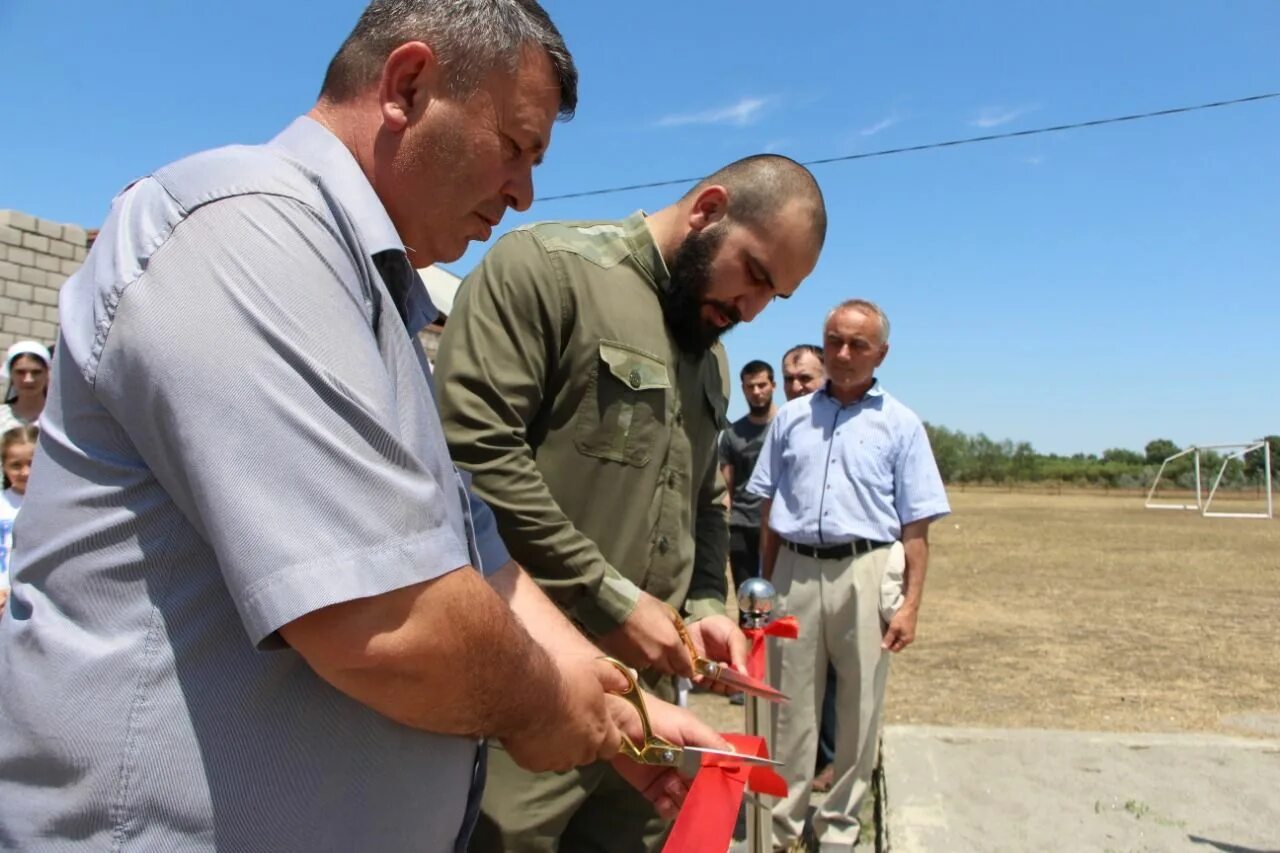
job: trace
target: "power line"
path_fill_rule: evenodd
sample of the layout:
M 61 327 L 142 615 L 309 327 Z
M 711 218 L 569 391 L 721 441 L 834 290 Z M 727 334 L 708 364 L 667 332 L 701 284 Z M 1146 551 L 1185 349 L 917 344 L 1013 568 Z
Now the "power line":
M 936 142 L 805 161 L 801 165 L 811 166 L 879 157 L 1058 132 L 1147 119 L 1260 101 L 1280 97 L 1280 91 L 1233 99 L 1127 115 L 1103 118 L 1073 123 Z M 543 202 L 612 194 L 644 189 L 695 183 L 703 176 L 697 176 L 539 197 L 536 201 Z

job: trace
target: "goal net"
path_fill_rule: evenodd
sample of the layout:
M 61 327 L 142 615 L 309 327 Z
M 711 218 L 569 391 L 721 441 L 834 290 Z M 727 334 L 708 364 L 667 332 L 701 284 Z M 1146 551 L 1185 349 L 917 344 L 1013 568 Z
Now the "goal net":
M 1263 440 L 1243 443 L 1192 446 L 1170 456 L 1163 461 L 1153 481 L 1145 502 L 1146 508 L 1196 511 L 1205 517 L 1234 518 L 1273 518 L 1273 476 L 1269 441 Z

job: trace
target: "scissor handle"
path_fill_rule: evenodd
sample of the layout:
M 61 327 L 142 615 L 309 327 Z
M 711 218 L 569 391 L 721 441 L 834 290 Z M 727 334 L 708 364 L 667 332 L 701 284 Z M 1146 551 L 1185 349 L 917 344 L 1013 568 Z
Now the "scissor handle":
M 668 604 L 666 605 L 671 617 L 673 623 L 682 642 L 688 651 L 695 668 L 697 670 L 699 661 L 702 660 L 682 618 L 674 607 Z
M 646 706 L 634 672 L 624 663 L 612 657 L 607 657 L 603 659 L 620 671 L 629 684 L 624 691 L 614 693 L 630 703 L 636 711 L 641 721 L 642 729 L 646 744 L 653 736 L 651 725 Z M 625 733 L 621 733 L 621 752 L 637 762 L 643 762 L 644 745 L 637 746 Z
M 638 763 L 646 764 L 673 765 L 679 757 L 679 748 L 654 733 L 643 695 L 633 670 L 624 663 L 612 657 L 605 657 L 604 660 L 611 664 L 621 672 L 628 682 L 626 690 L 621 692 L 611 691 L 631 704 L 636 711 L 641 721 L 644 743 L 636 745 L 625 732 L 620 732 L 620 753 Z

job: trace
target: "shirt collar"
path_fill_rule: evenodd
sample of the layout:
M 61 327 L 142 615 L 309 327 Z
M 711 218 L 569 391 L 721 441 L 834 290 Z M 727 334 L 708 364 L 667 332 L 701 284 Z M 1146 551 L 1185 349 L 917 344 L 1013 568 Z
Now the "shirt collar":
M 868 401 L 873 398 L 883 396 L 885 392 L 879 383 L 878 378 L 873 378 L 873 382 L 871 386 L 864 394 L 862 398 L 849 404 L 844 404 L 829 394 L 830 384 L 830 379 L 826 380 L 822 388 L 815 392 L 815 397 L 824 400 L 837 407 L 844 407 L 845 405 L 854 406 L 859 405 Z
M 632 249 L 634 257 L 660 291 L 666 291 L 670 279 L 670 274 L 666 263 L 660 252 L 646 221 L 646 214 L 642 209 L 623 219 L 622 224 L 625 238 Z
M 284 149 L 295 160 L 319 177 L 325 190 L 335 198 L 351 217 L 359 239 L 370 255 L 389 249 L 404 251 L 404 246 L 386 210 L 366 176 L 347 147 L 327 128 L 308 116 L 300 116 L 268 144 Z
M 333 196 L 350 217 L 360 243 L 374 260 L 410 333 L 415 334 L 438 317 L 439 311 L 432 303 L 420 278 L 408 261 L 404 246 L 384 206 L 349 149 L 327 127 L 307 116 L 300 116 L 269 143 L 282 149 L 319 178 L 325 190 Z M 387 252 L 396 252 L 400 259 L 386 257 Z

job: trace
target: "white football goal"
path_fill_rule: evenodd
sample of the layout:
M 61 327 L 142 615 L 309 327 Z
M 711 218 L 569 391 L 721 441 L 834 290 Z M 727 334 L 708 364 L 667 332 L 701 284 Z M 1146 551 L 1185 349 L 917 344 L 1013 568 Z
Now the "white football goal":
M 1196 511 L 1205 517 L 1232 518 L 1273 518 L 1273 483 L 1269 440 L 1251 442 L 1192 446 L 1175 453 L 1163 461 L 1153 481 L 1145 502 L 1146 508 Z M 1230 512 L 1214 510 L 1213 503 L 1229 466 L 1234 460 L 1244 465 L 1249 454 L 1261 453 L 1262 464 L 1260 490 L 1265 498 L 1265 509 L 1251 512 Z M 1180 501 L 1157 499 L 1157 492 L 1167 481 L 1166 474 L 1171 463 L 1186 456 L 1191 456 L 1194 487 L 1194 497 Z M 1216 461 L 1221 460 L 1206 496 L 1204 489 L 1204 473 L 1202 469 L 1202 454 L 1209 455 Z

